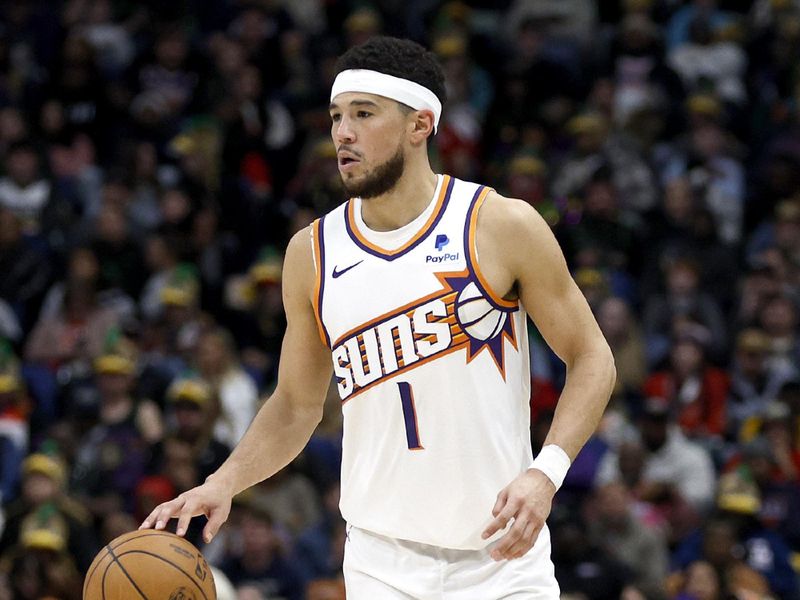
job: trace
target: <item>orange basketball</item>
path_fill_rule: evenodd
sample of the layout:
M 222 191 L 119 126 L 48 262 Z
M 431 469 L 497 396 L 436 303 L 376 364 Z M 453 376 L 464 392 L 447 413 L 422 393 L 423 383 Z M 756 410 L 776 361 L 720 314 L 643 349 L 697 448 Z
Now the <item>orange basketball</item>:
M 185 539 L 164 531 L 142 530 L 128 533 L 118 537 L 103 548 L 95 558 L 86 575 L 83 591 L 83 600 L 216 600 L 215 584 L 212 573 L 206 561 L 198 549 Z

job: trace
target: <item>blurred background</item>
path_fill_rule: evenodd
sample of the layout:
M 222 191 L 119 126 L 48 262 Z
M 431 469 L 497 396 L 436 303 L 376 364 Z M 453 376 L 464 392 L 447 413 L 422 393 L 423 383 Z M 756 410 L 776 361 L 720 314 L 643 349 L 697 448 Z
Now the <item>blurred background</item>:
M 102 544 L 135 527 L 155 505 L 199 483 L 221 464 L 274 384 L 284 321 L 281 299 L 282 254 L 290 235 L 344 200 L 329 134 L 328 97 L 336 55 L 378 33 L 409 37 L 431 47 L 445 67 L 449 99 L 431 152 L 436 171 L 483 183 L 533 204 L 551 225 L 615 355 L 619 376 L 603 425 L 576 460 L 550 516 L 556 571 L 565 599 L 796 599 L 800 559 L 800 3 L 796 0 L 499 0 L 476 2 L 319 0 L 1 0 L 0 10 L 0 600 L 78 599 L 85 570 Z M 227 583 L 219 598 L 336 600 L 344 597 L 341 576 L 344 525 L 337 510 L 341 428 L 339 399 L 331 392 L 322 423 L 304 452 L 282 472 L 237 498 L 229 523 L 211 545 L 202 545 L 199 522 L 188 532 Z M 531 328 L 533 445 L 540 448 L 565 374 L 561 365 Z

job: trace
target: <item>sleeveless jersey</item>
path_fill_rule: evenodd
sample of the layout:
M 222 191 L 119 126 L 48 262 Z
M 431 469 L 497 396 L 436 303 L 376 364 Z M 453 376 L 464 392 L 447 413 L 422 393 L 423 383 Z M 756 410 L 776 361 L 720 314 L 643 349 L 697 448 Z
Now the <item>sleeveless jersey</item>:
M 490 188 L 439 175 L 434 207 L 418 231 L 400 247 L 387 250 L 370 241 L 359 226 L 358 201 L 351 199 L 312 224 L 312 238 L 317 274 L 314 307 L 321 338 L 331 348 L 335 376 L 342 403 L 344 430 L 340 508 L 345 519 L 353 525 L 386 536 L 455 549 L 481 549 L 496 538 L 481 540 L 481 533 L 490 520 L 498 492 L 530 465 L 530 378 L 525 314 L 517 302 L 505 301 L 490 289 L 478 266 L 475 239 L 478 212 Z

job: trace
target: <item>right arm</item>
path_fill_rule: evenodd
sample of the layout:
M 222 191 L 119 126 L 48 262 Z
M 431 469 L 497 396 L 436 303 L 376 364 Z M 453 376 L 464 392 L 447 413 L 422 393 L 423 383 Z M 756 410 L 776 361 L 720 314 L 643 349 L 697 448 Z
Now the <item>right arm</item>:
M 171 518 L 178 518 L 177 534 L 184 535 L 191 517 L 204 514 L 209 518 L 203 538 L 208 542 L 227 518 L 233 496 L 276 473 L 297 456 L 304 447 L 321 419 L 324 400 L 332 374 L 330 351 L 320 340 L 312 303 L 315 275 L 309 228 L 305 228 L 293 237 L 287 249 L 283 275 L 283 298 L 287 321 L 287 327 L 282 346 L 277 387 L 255 416 L 246 433 L 224 464 L 201 485 L 180 495 L 172 501 L 160 505 L 145 519 L 140 528 L 163 529 Z

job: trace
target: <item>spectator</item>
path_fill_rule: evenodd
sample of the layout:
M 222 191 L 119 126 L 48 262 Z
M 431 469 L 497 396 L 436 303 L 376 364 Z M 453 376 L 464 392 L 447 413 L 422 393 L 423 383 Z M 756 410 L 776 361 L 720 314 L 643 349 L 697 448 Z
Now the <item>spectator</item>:
M 606 168 L 597 166 L 584 190 L 583 212 L 579 222 L 573 226 L 565 226 L 563 234 L 569 255 L 576 264 L 583 267 L 591 267 L 613 270 L 623 275 L 638 271 L 637 255 L 639 242 L 632 220 L 628 218 L 621 208 L 619 190 L 610 178 L 610 171 Z
M 0 502 L 12 500 L 15 496 L 20 474 L 22 460 L 28 451 L 29 440 L 28 419 L 30 407 L 20 369 L 19 362 L 8 344 L 0 339 Z
M 323 511 L 321 520 L 298 534 L 295 552 L 297 559 L 297 563 L 303 570 L 303 576 L 306 581 L 321 579 L 342 577 L 343 550 L 345 545 L 346 531 L 346 524 L 341 517 L 338 508 L 340 493 L 338 481 L 329 485 L 323 494 Z
M 101 305 L 98 287 L 96 258 L 93 253 L 82 250 L 73 251 L 70 262 L 69 276 L 65 282 L 62 305 L 51 314 L 43 313 L 27 340 L 25 351 L 26 360 L 46 366 L 55 372 L 60 368 L 77 362 L 88 366 L 101 352 L 108 333 L 119 321 L 119 315 L 112 309 Z
M 593 500 L 588 503 L 590 533 L 593 543 L 629 569 L 634 576 L 633 583 L 647 598 L 655 598 L 664 597 L 664 583 L 666 578 L 668 565 L 668 555 L 666 542 L 661 531 L 648 526 L 635 514 L 629 493 L 622 483 L 611 483 L 596 489 L 593 495 Z
M 769 365 L 773 368 L 786 370 L 795 369 L 800 365 L 800 335 L 797 330 L 800 320 L 796 303 L 789 296 L 781 295 L 769 300 L 762 308 L 759 314 L 759 322 L 770 339 L 770 350 L 768 360 Z
M 230 453 L 230 448 L 212 437 L 212 428 L 213 422 L 210 417 L 214 411 L 213 407 L 215 403 L 212 390 L 208 384 L 198 378 L 177 378 L 166 392 L 170 405 L 168 415 L 169 419 L 165 439 L 159 442 L 153 447 L 151 460 L 153 472 L 168 473 L 164 466 L 164 446 L 172 439 L 188 444 L 191 448 L 198 478 L 188 487 L 193 487 L 203 481 L 221 465 Z
M 741 331 L 737 337 L 735 354 L 732 374 L 730 395 L 727 403 L 728 409 L 727 428 L 730 439 L 746 439 L 748 430 L 752 430 L 751 419 L 759 419 L 769 402 L 776 398 L 783 385 L 797 375 L 797 371 L 786 364 L 769 365 L 768 358 L 770 339 L 762 329 L 751 328 Z
M 704 555 L 721 571 L 729 570 L 737 563 L 737 554 L 742 554 L 738 547 L 743 549 L 743 562 L 752 570 L 760 574 L 768 582 L 770 590 L 780 597 L 790 599 L 797 598 L 798 592 L 797 576 L 789 564 L 789 551 L 780 535 L 765 530 L 754 518 L 754 513 L 758 511 L 760 502 L 757 492 L 751 483 L 732 478 L 721 481 L 717 501 L 720 511 L 704 528 L 687 537 L 675 552 L 674 559 L 676 566 L 683 567 Z
M 8 506 L 7 522 L 0 538 L 0 555 L 5 554 L 22 541 L 26 532 L 43 524 L 49 524 L 58 529 L 60 540 L 58 545 L 67 550 L 81 572 L 86 572 L 99 548 L 92 526 L 91 515 L 83 506 L 69 495 L 65 488 L 67 474 L 64 462 L 58 455 L 42 453 L 30 454 L 22 464 L 23 478 L 20 497 Z
M 705 86 L 728 102 L 739 105 L 745 104 L 747 98 L 744 78 L 747 65 L 747 57 L 743 49 L 733 41 L 723 39 L 721 30 L 715 34 L 708 19 L 700 16 L 690 22 L 687 41 L 673 48 L 669 53 L 668 60 L 671 66 L 681 77 L 687 89 L 694 91 Z
M 281 295 L 282 264 L 280 255 L 271 246 L 261 250 L 258 258 L 251 266 L 246 276 L 228 278 L 226 299 L 230 309 L 230 329 L 241 350 L 242 365 L 250 374 L 256 374 L 259 387 L 273 383 L 277 376 L 277 367 L 281 341 L 286 325 Z
M 553 543 L 553 559 L 556 575 L 563 597 L 570 598 L 572 593 L 578 598 L 589 598 L 599 600 L 608 600 L 620 598 L 624 589 L 633 580 L 633 576 L 625 566 L 586 539 L 584 523 L 578 518 L 566 514 L 551 516 L 551 524 Z
M 198 370 L 204 379 L 210 383 L 219 400 L 219 405 L 214 428 L 214 437 L 232 449 L 244 434 L 256 411 L 258 400 L 258 393 L 252 378 L 243 370 L 236 354 L 235 344 L 229 332 L 223 329 L 216 329 L 203 333 L 198 340 L 196 352 Z
M 271 516 L 259 503 L 251 503 L 245 510 L 241 520 L 242 550 L 241 555 L 229 557 L 220 567 L 240 593 L 243 588 L 253 588 L 262 594 L 264 598 L 279 596 L 291 600 L 301 600 L 303 587 L 300 576 L 290 562 L 282 556 L 279 540 L 275 533 Z
M 645 382 L 643 388 L 644 396 L 662 398 L 668 402 L 684 434 L 692 438 L 710 441 L 723 435 L 726 421 L 726 403 L 729 387 L 728 377 L 721 369 L 708 365 L 705 356 L 704 342 L 696 336 L 686 334 L 676 339 L 672 346 L 670 353 L 670 362 L 667 369 L 652 374 Z
M 27 332 L 35 321 L 38 309 L 50 280 L 52 270 L 45 254 L 28 239 L 24 238 L 21 218 L 9 209 L 0 207 L 0 270 L 4 274 L 0 281 L 0 298 L 7 301 Z
M 652 502 L 665 502 L 676 506 L 685 502 L 701 515 L 714 499 L 715 477 L 713 465 L 709 456 L 703 448 L 688 440 L 670 418 L 670 408 L 668 402 L 659 398 L 649 398 L 644 403 L 642 416 L 639 423 L 639 429 L 645 452 L 640 479 L 635 485 L 637 494 L 641 499 Z M 622 480 L 624 472 L 620 453 L 611 451 L 604 456 L 598 475 L 598 483 L 603 483 Z
M 163 290 L 172 278 L 176 275 L 175 270 L 179 264 L 179 256 L 170 237 L 162 233 L 154 233 L 145 239 L 144 250 L 145 261 L 150 274 L 143 287 L 139 303 L 139 309 L 143 316 L 150 320 L 155 320 L 161 316 L 163 308 L 162 301 Z
M 598 308 L 598 322 L 614 354 L 617 377 L 612 397 L 621 397 L 626 398 L 639 394 L 646 375 L 646 365 L 644 353 L 644 340 L 638 326 L 635 322 L 630 306 L 623 299 L 611 297 L 603 301 Z
M 100 265 L 100 285 L 104 288 L 117 288 L 124 291 L 131 297 L 138 297 L 144 281 L 144 269 L 138 244 L 132 238 L 123 208 L 108 204 L 101 207 L 95 226 L 96 234 L 91 242 L 91 246 L 98 258 Z
M 149 452 L 148 446 L 163 435 L 160 413 L 152 402 L 132 397 L 133 376 L 136 371 L 137 349 L 133 343 L 113 332 L 107 340 L 105 352 L 94 361 L 100 400 L 99 421 L 80 441 L 71 476 L 71 487 L 96 518 L 102 518 L 119 509 L 132 511 L 136 484 L 144 474 Z
M 22 141 L 15 144 L 8 149 L 6 159 L 7 175 L 0 180 L 0 206 L 12 211 L 20 220 L 22 229 L 26 234 L 33 235 L 40 233 L 42 224 L 42 216 L 51 199 L 52 187 L 50 182 L 42 176 L 39 154 L 31 143 L 26 141 Z
M 681 257 L 668 264 L 664 269 L 665 293 L 653 296 L 645 303 L 643 321 L 648 347 L 648 358 L 651 365 L 656 365 L 668 355 L 669 341 L 673 334 L 676 318 L 690 320 L 706 328 L 709 336 L 708 345 L 709 356 L 713 358 L 722 358 L 727 338 L 727 333 L 724 317 L 717 303 L 706 293 L 700 290 L 701 275 L 697 262 L 690 258 Z
M 275 523 L 287 529 L 292 535 L 296 535 L 320 520 L 321 512 L 319 495 L 309 480 L 303 474 L 296 472 L 290 464 L 267 480 L 263 481 L 254 488 L 254 494 L 258 501 L 269 507 Z
M 132 90 L 134 95 L 130 105 L 131 116 L 144 128 L 162 140 L 172 137 L 177 131 L 177 122 L 191 104 L 199 102 L 200 94 L 200 77 L 191 54 L 186 32 L 179 27 L 166 25 L 157 34 L 153 49 L 152 55 L 132 68 Z

